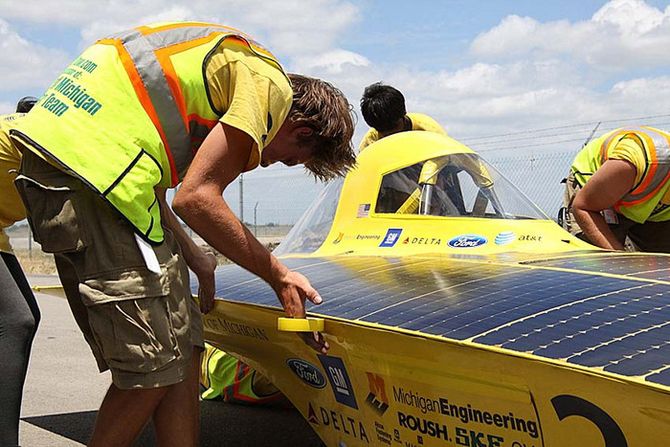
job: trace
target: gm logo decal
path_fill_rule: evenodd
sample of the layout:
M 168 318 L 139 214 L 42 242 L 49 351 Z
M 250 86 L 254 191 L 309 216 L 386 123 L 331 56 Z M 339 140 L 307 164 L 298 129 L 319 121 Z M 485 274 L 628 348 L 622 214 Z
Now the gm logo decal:
M 292 358 L 287 360 L 287 364 L 294 374 L 309 386 L 320 389 L 325 387 L 326 383 L 325 377 L 317 367 L 306 361 L 301 359 Z
M 448 245 L 453 248 L 471 248 L 480 246 L 486 244 L 488 239 L 483 236 L 471 234 L 457 236 L 448 241 Z
M 342 358 L 317 354 L 318 357 L 327 374 L 334 393 L 334 396 L 337 402 L 350 407 L 354 409 L 358 409 L 353 387 Z
M 388 228 L 387 232 L 379 246 L 380 247 L 393 247 L 397 242 L 403 230 L 400 228 Z

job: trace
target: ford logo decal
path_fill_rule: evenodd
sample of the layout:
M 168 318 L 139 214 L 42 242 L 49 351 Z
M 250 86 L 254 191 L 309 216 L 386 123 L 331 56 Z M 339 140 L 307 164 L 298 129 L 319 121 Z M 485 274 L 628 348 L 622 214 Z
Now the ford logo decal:
M 292 358 L 294 359 L 288 359 L 286 363 L 296 376 L 309 385 L 315 388 L 324 388 L 326 384 L 326 380 L 324 376 L 318 368 L 310 363 L 301 359 Z
M 457 236 L 448 241 L 448 245 L 453 248 L 470 248 L 477 247 L 483 245 L 487 243 L 487 239 L 483 236 L 477 235 L 467 234 Z

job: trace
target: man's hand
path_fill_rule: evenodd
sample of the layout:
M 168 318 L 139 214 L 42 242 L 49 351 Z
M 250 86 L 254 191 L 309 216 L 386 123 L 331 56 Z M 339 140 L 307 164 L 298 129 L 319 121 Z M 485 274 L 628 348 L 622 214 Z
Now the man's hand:
M 276 279 L 272 281 L 271 285 L 278 297 L 287 315 L 293 318 L 305 318 L 306 313 L 305 308 L 305 300 L 308 300 L 315 304 L 320 304 L 322 299 L 316 290 L 311 285 L 308 279 L 303 275 L 295 271 L 287 270 Z M 301 333 L 300 336 L 304 342 L 317 351 L 326 354 L 329 348 L 328 344 L 321 333 L 317 332 L 311 333 Z
M 197 275 L 199 287 L 198 292 L 198 296 L 201 312 L 206 314 L 212 310 L 214 302 L 215 286 L 214 272 L 217 266 L 216 257 L 210 253 L 201 252 L 201 255 L 197 256 L 190 260 L 189 268 Z
M 277 295 L 287 315 L 293 318 L 305 318 L 305 300 L 307 299 L 315 304 L 320 304 L 322 300 L 317 291 L 311 285 L 308 279 L 302 274 L 287 269 L 287 270 L 276 279 L 273 279 L 270 284 Z

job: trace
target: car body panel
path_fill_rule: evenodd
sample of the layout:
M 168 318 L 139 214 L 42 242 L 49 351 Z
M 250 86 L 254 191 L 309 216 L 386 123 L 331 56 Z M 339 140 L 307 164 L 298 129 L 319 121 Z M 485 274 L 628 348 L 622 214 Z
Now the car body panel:
M 277 330 L 277 318 L 284 314 L 271 287 L 235 265 L 218 268 L 215 309 L 204 317 L 206 340 L 237 355 L 269 377 L 297 407 L 328 446 L 358 445 L 515 447 L 580 445 L 612 447 L 662 445 L 670 436 L 670 317 L 670 255 L 607 252 L 573 237 L 549 220 L 509 214 L 500 205 L 488 206 L 497 199 L 491 194 L 485 217 L 379 213 L 376 205 L 384 176 L 410 165 L 472 152 L 454 140 L 425 132 L 409 132 L 382 139 L 361 153 L 358 166 L 339 187 L 334 215 L 317 217 L 315 225 L 300 223 L 287 239 L 290 247 L 312 247 L 282 254 L 284 264 L 306 275 L 325 300 L 320 306 L 308 306 L 309 317 L 325 319 L 323 332 L 331 347 L 327 356 L 315 353 L 295 334 Z M 501 182 L 491 168 L 487 168 L 495 186 Z M 320 208 L 318 203 L 305 214 L 313 216 Z

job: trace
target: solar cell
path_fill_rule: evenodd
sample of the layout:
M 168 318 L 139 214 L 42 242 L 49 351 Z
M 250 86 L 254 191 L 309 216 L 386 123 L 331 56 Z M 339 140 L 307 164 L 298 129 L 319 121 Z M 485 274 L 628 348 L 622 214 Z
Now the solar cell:
M 324 298 L 324 303 L 308 310 L 324 315 L 396 327 L 528 353 L 585 366 L 599 366 L 616 373 L 635 376 L 646 375 L 646 380 L 670 386 L 670 373 L 666 369 L 670 352 L 670 291 L 670 285 L 650 279 L 670 268 L 670 257 L 607 255 L 601 254 L 530 263 L 521 265 L 511 263 L 504 265 L 471 259 L 411 257 L 401 258 L 366 257 L 319 259 L 286 259 L 288 266 L 305 274 Z M 226 299 L 280 307 L 270 286 L 234 265 L 217 269 L 217 295 Z M 641 280 L 631 277 L 642 272 L 646 279 Z M 604 276 L 598 273 L 629 276 Z M 556 271 L 556 267 L 569 270 Z

